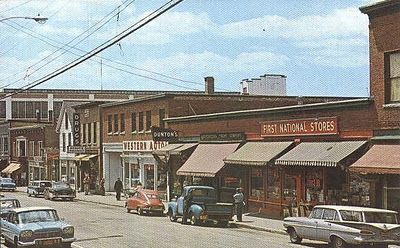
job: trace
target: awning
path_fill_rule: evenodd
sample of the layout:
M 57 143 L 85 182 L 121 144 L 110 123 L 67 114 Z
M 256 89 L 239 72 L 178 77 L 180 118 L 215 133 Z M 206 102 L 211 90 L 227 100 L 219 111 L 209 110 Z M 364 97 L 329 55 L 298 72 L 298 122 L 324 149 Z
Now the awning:
M 366 174 L 400 174 L 400 145 L 374 145 L 368 150 L 366 154 L 349 167 L 349 170 L 354 172 Z
M 98 156 L 97 154 L 89 154 L 91 155 L 87 155 L 80 160 L 83 161 L 89 161 L 89 160 L 94 158 Z
M 153 151 L 153 154 L 161 156 L 172 155 L 179 155 L 184 151 L 193 147 L 197 145 L 197 143 L 178 143 L 176 144 L 169 144 L 166 146 L 157 150 Z
M 2 170 L 1 172 L 6 174 L 10 174 L 17 170 L 21 167 L 20 163 L 10 163 L 7 167 Z
M 222 169 L 224 165 L 223 159 L 235 151 L 239 145 L 238 143 L 232 143 L 228 144 L 199 144 L 186 162 L 182 166 L 177 172 L 177 176 L 178 175 L 198 176 L 203 177 L 214 177 L 218 171 Z
M 227 164 L 250 165 L 255 166 L 265 166 L 271 160 L 275 158 L 288 148 L 294 142 L 249 142 L 244 145 L 236 151 L 225 158 L 224 161 Z
M 307 142 L 301 143 L 278 159 L 275 162 L 276 165 L 307 166 L 313 166 L 336 167 L 343 160 L 365 145 L 368 142 L 364 141 L 345 141 L 343 142 Z
M 87 156 L 89 155 L 86 154 L 79 154 L 81 155 L 76 155 L 74 159 L 75 160 L 81 160 Z

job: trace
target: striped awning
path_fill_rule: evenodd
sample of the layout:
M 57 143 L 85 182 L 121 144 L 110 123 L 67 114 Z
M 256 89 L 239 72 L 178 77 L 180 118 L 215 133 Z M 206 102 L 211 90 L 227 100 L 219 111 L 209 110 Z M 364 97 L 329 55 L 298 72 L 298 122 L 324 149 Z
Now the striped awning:
M 224 161 L 227 164 L 247 165 L 254 166 L 264 166 L 268 164 L 268 162 L 280 155 L 284 151 L 290 147 L 294 142 L 250 142 L 245 144 L 236 151 L 225 158 Z
M 158 149 L 154 151 L 153 152 L 154 155 L 159 155 L 163 156 L 170 155 L 179 155 L 184 151 L 198 145 L 197 143 L 177 143 L 175 144 L 169 144 L 166 146 L 162 148 Z
M 238 143 L 232 143 L 228 144 L 199 144 L 197 147 L 185 163 L 177 171 L 177 175 L 195 176 L 204 177 L 213 177 L 223 168 L 225 164 L 223 160 L 225 158 L 236 150 L 239 145 Z
M 373 145 L 362 157 L 349 167 L 350 171 L 359 173 L 364 174 L 400 174 L 400 145 Z
M 19 163 L 12 163 L 14 162 L 10 163 L 6 168 L 4 168 L 1 172 L 5 174 L 10 174 L 17 170 L 21 167 L 21 164 Z
M 292 166 L 314 166 L 331 167 L 335 167 L 339 165 L 339 163 L 358 150 L 366 146 L 367 141 L 345 141 L 343 142 L 307 142 L 301 143 L 275 161 L 275 165 Z

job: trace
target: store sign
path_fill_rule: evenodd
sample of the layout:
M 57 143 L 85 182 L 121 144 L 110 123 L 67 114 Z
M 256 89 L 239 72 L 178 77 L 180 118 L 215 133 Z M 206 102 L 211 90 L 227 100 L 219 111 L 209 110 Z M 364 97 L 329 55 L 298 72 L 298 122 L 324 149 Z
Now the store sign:
M 78 113 L 74 113 L 73 116 L 73 142 L 74 146 L 79 146 L 80 144 L 80 140 L 81 136 L 80 131 L 80 115 Z
M 163 128 L 157 127 L 152 127 L 151 129 L 152 137 L 154 141 L 174 141 L 178 139 L 178 132 L 174 130 L 170 129 Z
M 246 138 L 244 133 L 239 132 L 237 133 L 208 133 L 200 134 L 200 141 L 207 141 L 211 142 L 216 141 L 244 141 L 245 139 Z
M 123 151 L 126 152 L 150 152 L 155 150 L 160 149 L 164 147 L 169 143 L 165 141 L 159 141 L 147 140 L 145 141 L 123 141 Z
M 82 146 L 68 146 L 67 149 L 67 153 L 86 153 L 86 147 Z
M 303 119 L 287 120 L 271 121 L 261 122 L 261 137 L 278 136 L 287 136 L 320 135 L 331 135 L 338 134 L 338 123 L 336 117 L 328 117 L 324 118 L 315 118 Z

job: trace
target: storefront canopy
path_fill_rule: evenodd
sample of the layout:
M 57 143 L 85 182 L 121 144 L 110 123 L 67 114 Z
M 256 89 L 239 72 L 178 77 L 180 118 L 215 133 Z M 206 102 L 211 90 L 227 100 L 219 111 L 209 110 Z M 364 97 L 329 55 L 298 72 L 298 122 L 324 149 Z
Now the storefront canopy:
M 180 143 L 176 144 L 168 144 L 168 145 L 164 147 L 154 151 L 153 154 L 160 156 L 173 155 L 179 155 L 184 151 L 198 145 L 197 143 Z
M 204 177 L 213 177 L 221 170 L 224 165 L 223 159 L 234 152 L 240 144 L 237 143 L 233 143 L 229 144 L 199 144 L 195 150 L 186 162 L 182 166 L 177 172 L 177 175 L 197 176 Z
M 83 161 L 89 161 L 91 159 L 98 157 L 98 155 L 96 154 L 90 154 L 88 155 L 87 155 L 80 160 Z
M 275 158 L 288 148 L 294 142 L 249 142 L 244 145 L 236 151 L 225 158 L 224 161 L 227 164 L 250 165 L 253 166 L 265 166 L 271 160 Z
M 307 166 L 314 166 L 335 167 L 343 160 L 362 147 L 366 144 L 366 141 L 345 141 L 343 142 L 307 142 L 301 143 L 278 159 L 275 162 L 276 165 Z
M 366 174 L 400 174 L 400 145 L 375 145 L 370 148 L 366 154 L 349 167 L 350 171 Z
M 1 172 L 6 174 L 10 174 L 17 170 L 21 167 L 20 163 L 10 163 L 7 167 L 2 170 Z

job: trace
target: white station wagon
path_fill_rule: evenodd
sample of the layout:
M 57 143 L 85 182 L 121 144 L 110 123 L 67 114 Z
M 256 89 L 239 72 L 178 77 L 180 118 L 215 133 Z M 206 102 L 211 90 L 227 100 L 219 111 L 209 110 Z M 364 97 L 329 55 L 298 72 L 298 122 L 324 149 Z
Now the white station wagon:
M 400 245 L 400 226 L 397 217 L 398 213 L 395 211 L 381 209 L 361 207 L 332 205 L 316 205 L 313 209 L 309 217 L 286 217 L 283 224 L 290 237 L 291 243 L 301 243 L 302 239 L 308 239 L 322 241 L 330 243 L 333 248 L 338 248 L 347 247 L 347 245 L 362 245 L 362 247 L 370 246 L 375 247 L 387 247 L 391 244 Z

